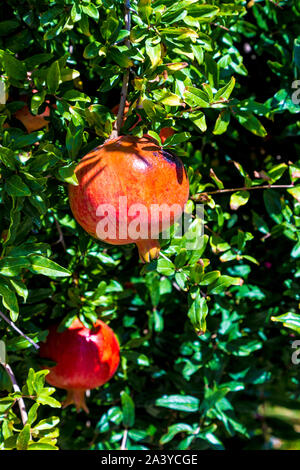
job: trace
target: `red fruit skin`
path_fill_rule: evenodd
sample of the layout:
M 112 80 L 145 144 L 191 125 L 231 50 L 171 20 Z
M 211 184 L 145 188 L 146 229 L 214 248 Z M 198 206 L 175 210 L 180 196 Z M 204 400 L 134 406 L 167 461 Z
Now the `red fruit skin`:
M 163 127 L 165 128 L 162 128 L 159 134 L 162 144 L 164 144 L 165 140 L 169 137 L 173 136 L 175 132 L 172 128 L 168 127 Z
M 20 120 L 26 129 L 28 133 L 35 132 L 33 131 L 39 130 L 49 125 L 49 121 L 48 121 L 44 118 L 50 116 L 50 110 L 49 106 L 46 106 L 46 108 L 44 112 L 38 115 L 35 115 L 31 114 L 27 105 L 25 105 L 25 106 L 16 112 L 15 115 L 16 119 Z
M 50 104 L 49 100 L 46 100 L 46 105 L 45 110 L 42 114 L 34 115 L 31 113 L 27 104 L 28 100 L 28 96 L 24 96 L 20 98 L 26 103 L 23 108 L 19 109 L 14 115 L 16 119 L 20 120 L 26 129 L 28 133 L 35 132 L 33 131 L 39 130 L 49 125 L 49 121 L 44 118 L 50 117 L 50 106 L 54 109 L 57 108 L 56 104 Z M 34 94 L 39 91 L 33 88 L 32 93 Z
M 116 371 L 118 367 L 120 358 L 119 353 L 119 343 L 112 329 L 101 320 L 97 320 L 92 331 L 87 328 L 76 318 L 70 327 L 61 332 L 57 332 L 57 326 L 50 326 L 49 333 L 45 342 L 40 343 L 40 357 L 49 359 L 58 363 L 52 367 L 45 367 L 51 371 L 46 377 L 46 381 L 51 385 L 60 388 L 68 390 L 70 392 L 68 396 L 69 400 L 67 404 L 74 402 L 79 407 L 85 407 L 84 398 L 84 391 L 98 387 L 109 381 Z
M 103 217 L 95 215 L 100 204 L 111 204 L 116 209 L 116 238 L 109 237 L 103 240 L 108 243 L 118 245 L 133 243 L 137 243 L 142 261 L 149 261 L 147 254 L 153 244 L 158 244 L 157 240 L 151 240 L 151 221 L 157 226 L 157 237 L 163 226 L 167 227 L 173 224 L 181 215 L 189 195 L 189 183 L 183 164 L 180 159 L 161 149 L 154 140 L 146 136 L 139 138 L 132 136 L 123 136 L 109 140 L 86 155 L 80 162 L 75 170 L 79 186 L 69 185 L 69 200 L 72 212 L 78 223 L 91 235 L 97 238 L 97 224 Z M 124 232 L 128 225 L 139 215 L 135 213 L 130 215 L 128 211 L 132 205 L 137 203 L 142 204 L 147 210 L 148 215 L 139 218 L 141 222 L 141 233 L 147 232 L 147 240 L 140 239 L 122 238 L 118 229 Z M 177 203 L 177 210 L 171 213 L 171 218 L 164 216 L 160 212 L 156 218 L 150 217 L 150 204 L 166 205 L 171 206 Z M 127 213 L 120 213 L 119 208 L 120 196 L 127 196 Z M 153 255 L 158 256 L 157 249 Z

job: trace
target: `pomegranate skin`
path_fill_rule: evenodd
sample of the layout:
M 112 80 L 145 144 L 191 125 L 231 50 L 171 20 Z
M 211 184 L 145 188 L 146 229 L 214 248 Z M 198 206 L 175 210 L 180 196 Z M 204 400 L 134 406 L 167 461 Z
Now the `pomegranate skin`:
M 56 325 L 50 327 L 46 342 L 40 343 L 40 357 L 49 359 L 56 362 L 55 366 L 48 368 L 51 372 L 46 376 L 46 380 L 49 384 L 59 388 L 66 389 L 68 392 L 64 407 L 74 402 L 78 411 L 82 408 L 87 412 L 84 395 L 86 390 L 98 387 L 109 381 L 116 371 L 118 367 L 120 358 L 119 353 L 119 343 L 112 329 L 101 320 L 97 320 L 92 331 L 81 323 L 79 319 L 75 319 L 69 328 L 59 333 Z
M 165 140 L 169 137 L 173 136 L 175 132 L 172 128 L 168 127 L 163 127 L 165 128 L 162 128 L 159 134 L 159 135 L 161 139 L 162 144 L 164 144 Z
M 145 262 L 158 257 L 159 253 L 158 235 L 163 228 L 167 228 L 175 222 L 181 215 L 189 195 L 189 182 L 183 164 L 180 159 L 163 150 L 156 142 L 147 135 L 140 138 L 133 136 L 123 136 L 109 140 L 86 155 L 79 163 L 75 171 L 79 186 L 69 185 L 69 200 L 72 212 L 78 223 L 92 236 L 114 245 L 121 245 L 135 242 L 138 247 L 141 260 Z M 115 211 L 116 232 L 114 236 L 99 236 L 98 223 L 105 217 L 98 210 L 99 206 L 106 204 L 112 206 Z M 127 228 L 138 217 L 140 224 L 140 234 L 131 235 Z M 164 204 L 173 209 L 169 212 L 160 212 L 155 215 L 151 211 L 153 203 L 161 207 Z M 134 204 L 141 204 L 146 212 L 129 211 Z M 120 197 L 126 197 L 127 211 L 120 209 Z
M 28 133 L 35 132 L 33 131 L 39 130 L 49 125 L 49 121 L 48 121 L 44 118 L 50 116 L 50 110 L 49 106 L 47 106 L 44 112 L 40 114 L 36 115 L 31 114 L 31 113 L 27 105 L 25 105 L 25 106 L 16 112 L 15 115 L 16 119 L 17 119 L 22 122 Z

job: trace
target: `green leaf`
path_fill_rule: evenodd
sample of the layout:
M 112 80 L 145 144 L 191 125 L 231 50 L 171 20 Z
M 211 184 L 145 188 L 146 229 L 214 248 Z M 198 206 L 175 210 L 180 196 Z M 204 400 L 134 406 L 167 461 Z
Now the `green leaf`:
M 193 301 L 188 311 L 188 316 L 190 319 L 193 326 L 196 330 L 198 334 L 203 334 L 206 330 L 206 317 L 208 313 L 208 308 L 207 303 L 205 297 L 201 297 L 200 291 L 198 291 L 196 297 Z
M 0 37 L 9 35 L 12 31 L 16 30 L 20 25 L 21 24 L 17 21 L 13 20 L 8 20 L 4 21 L 1 21 L 0 24 Z
M 44 91 L 38 93 L 34 93 L 32 96 L 31 103 L 31 112 L 35 115 L 39 114 L 38 113 L 39 108 L 44 102 L 46 94 L 46 90 L 42 90 Z
M 75 173 L 74 172 L 75 169 L 77 165 L 77 162 L 72 162 L 74 163 L 70 163 L 62 167 L 60 167 L 58 171 L 60 179 L 63 181 L 74 185 L 78 185 L 78 181 Z
M 185 395 L 168 395 L 170 396 L 165 395 L 155 401 L 155 405 L 161 407 L 182 411 L 189 412 L 194 412 L 198 411 L 199 407 L 199 399 L 193 396 Z
M 34 442 L 30 441 L 28 445 L 27 450 L 33 451 L 36 450 L 58 450 L 58 447 L 52 444 L 43 442 Z
M 182 143 L 187 141 L 190 139 L 191 135 L 189 132 L 183 132 L 179 133 L 176 133 L 166 139 L 163 145 L 163 147 L 171 146 L 175 146 Z
M 61 77 L 60 76 L 60 72 L 59 61 L 54 61 L 48 70 L 47 77 L 47 83 L 48 89 L 50 94 L 55 94 L 55 93 L 58 88 Z
M 201 130 L 201 132 L 205 132 L 207 129 L 206 119 L 204 113 L 201 111 L 194 111 L 190 113 L 189 114 L 189 118 L 193 123 L 193 124 Z
M 300 201 L 300 185 L 298 186 L 293 187 L 295 188 L 291 188 L 287 189 L 287 192 L 293 196 L 299 203 Z
M 184 93 L 184 99 L 187 104 L 192 107 L 201 107 L 205 108 L 209 107 L 209 98 L 207 94 L 203 91 L 194 87 L 187 87 Z
M 220 276 L 220 271 L 212 271 L 203 275 L 202 280 L 201 278 L 200 285 L 204 286 L 207 285 L 208 285 L 217 280 Z
M 232 194 L 230 198 L 230 207 L 232 210 L 236 210 L 241 206 L 247 204 L 247 203 L 249 199 L 250 195 L 249 191 L 245 191 L 238 191 Z
M 273 183 L 280 179 L 288 167 L 288 165 L 284 163 L 281 163 L 281 164 L 273 166 L 269 171 L 268 169 L 268 175 L 270 179 L 270 183 Z
M 158 259 L 157 266 L 157 271 L 161 274 L 165 275 L 166 276 L 170 276 L 174 274 L 175 272 L 175 266 L 171 261 L 161 257 Z
M 44 419 L 38 422 L 33 428 L 34 431 L 42 431 L 51 429 L 58 425 L 61 419 L 55 416 L 51 416 L 51 417 Z
M 71 101 L 78 102 L 76 101 L 83 102 L 90 102 L 91 100 L 91 98 L 85 94 L 76 90 L 69 90 L 63 95 L 63 99 L 68 100 L 66 101 Z
M 293 60 L 297 68 L 300 70 L 300 39 L 299 37 L 295 39 L 294 40 L 294 45 L 293 56 Z
M 30 424 L 26 424 L 22 430 L 19 434 L 16 442 L 16 446 L 17 450 L 26 450 L 30 439 Z
M 272 321 L 277 322 L 283 323 L 283 327 L 284 326 L 293 330 L 300 334 L 300 314 L 297 314 L 293 312 L 288 312 L 279 316 L 272 316 L 271 319 Z
M 214 96 L 214 103 L 215 101 L 224 100 L 228 100 L 232 92 L 235 85 L 235 79 L 236 78 L 232 77 L 231 78 L 227 84 L 225 86 L 218 90 L 218 91 Z
M 28 257 L 31 263 L 29 270 L 36 274 L 40 274 L 51 277 L 65 277 L 71 275 L 70 271 L 60 266 L 53 261 L 40 255 L 33 254 Z
M 275 190 L 269 189 L 268 190 L 264 190 L 263 197 L 265 205 L 265 206 L 270 217 L 277 223 L 281 223 L 283 219 L 281 202 L 280 199 L 280 195 Z
M 234 113 L 234 117 L 238 120 L 241 125 L 254 134 L 261 137 L 265 137 L 267 135 L 267 131 L 261 123 L 253 114 L 239 111 L 238 113 Z
M 30 196 L 31 192 L 29 188 L 23 181 L 20 176 L 16 175 L 13 175 L 8 178 L 5 184 L 5 188 L 8 194 L 12 196 L 20 197 L 25 196 Z
M 28 413 L 28 421 L 27 421 L 29 425 L 33 425 L 32 424 L 37 418 L 37 411 L 40 405 L 38 403 L 34 403 L 31 407 Z
M 139 0 L 138 3 L 138 12 L 141 18 L 145 23 L 149 24 L 149 19 L 152 12 L 151 1 L 152 0 Z
M 82 5 L 81 6 L 83 13 L 84 13 L 89 16 L 95 20 L 98 20 L 99 18 L 99 12 L 96 6 L 92 3 L 86 4 L 86 3 Z
M 6 283 L 3 279 L 0 278 L 0 295 L 2 298 L 2 302 L 5 308 L 9 310 L 12 321 L 16 321 L 18 317 L 19 312 L 19 308 L 16 295 L 15 294 Z
M 169 92 L 167 92 L 159 99 L 159 103 L 162 104 L 169 106 L 180 106 L 182 103 L 182 101 L 180 97 L 173 93 Z
M 189 425 L 184 423 L 179 423 L 169 426 L 167 432 L 161 437 L 160 442 L 161 444 L 165 444 L 169 442 L 179 433 L 188 432 L 188 433 L 192 433 L 193 432 L 193 428 Z
M 3 57 L 3 61 L 5 70 L 8 76 L 15 80 L 25 80 L 27 72 L 24 63 L 20 61 L 11 55 L 7 53 L 5 53 Z
M 225 291 L 227 287 L 234 285 L 241 285 L 242 280 L 240 279 L 242 278 L 235 278 L 230 276 L 224 275 L 222 275 L 211 285 L 208 288 L 208 293 L 212 295 L 219 294 Z
M 223 110 L 222 110 L 217 119 L 213 130 L 213 134 L 216 135 L 220 135 L 224 133 L 227 129 L 230 122 L 231 115 L 229 110 L 227 109 Z
M 0 413 L 2 414 L 9 410 L 14 403 L 15 401 L 15 399 L 10 397 L 5 397 L 0 399 Z
M 154 69 L 161 63 L 161 47 L 160 43 L 154 43 L 152 39 L 147 39 L 145 43 L 146 51 L 146 53 L 150 60 L 151 64 L 151 68 Z
M 135 406 L 133 401 L 131 397 L 125 391 L 121 391 L 121 400 L 123 415 L 123 425 L 126 429 L 131 427 L 134 425 L 135 417 Z
M 127 68 L 132 67 L 133 63 L 133 62 L 129 57 L 127 51 L 128 53 L 127 47 L 125 50 L 121 50 L 121 48 L 119 47 L 112 47 L 109 52 L 110 56 L 119 66 L 123 68 Z
M 67 130 L 66 141 L 66 145 L 69 155 L 71 158 L 75 158 L 78 154 L 80 150 L 82 144 L 83 134 L 83 129 L 80 127 L 75 130 L 76 131 L 71 131 L 71 127 L 68 127 Z
M 29 260 L 25 257 L 14 258 L 12 257 L 6 257 L 0 260 L 0 273 L 4 276 L 12 277 L 16 276 L 20 273 L 22 268 L 27 268 L 31 265 L 30 264 Z

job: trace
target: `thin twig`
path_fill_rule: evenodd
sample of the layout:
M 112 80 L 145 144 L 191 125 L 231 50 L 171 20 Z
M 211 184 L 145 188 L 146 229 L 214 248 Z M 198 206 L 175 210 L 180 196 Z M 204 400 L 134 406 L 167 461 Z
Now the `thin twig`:
M 120 102 L 118 111 L 117 118 L 114 124 L 113 130 L 110 137 L 115 138 L 120 135 L 120 130 L 122 126 L 127 95 L 128 89 L 130 70 L 129 66 L 124 73 L 122 87 L 121 91 Z M 131 24 L 131 9 L 130 0 L 124 0 L 124 9 L 125 13 L 124 17 L 125 21 L 125 28 L 130 34 Z M 130 49 L 130 40 L 128 35 L 125 41 L 125 45 Z
M 126 446 L 127 442 L 128 433 L 128 429 L 125 429 L 124 432 L 121 445 L 120 450 L 127 450 Z
M 168 261 L 171 262 L 171 260 L 165 255 L 160 251 L 159 255 Z
M 230 31 L 230 29 L 222 25 L 215 23 L 211 23 L 215 26 L 218 27 L 227 31 Z
M 38 345 L 30 338 L 19 329 L 4 313 L 0 311 L 0 316 L 16 331 L 23 337 L 38 350 L 39 349 L 39 345 Z
M 247 187 L 234 188 L 226 189 L 221 189 L 213 191 L 207 192 L 197 193 L 191 198 L 194 199 L 198 199 L 202 195 L 207 196 L 205 195 L 210 195 L 224 193 L 240 191 L 246 191 L 260 189 L 266 189 L 291 188 L 295 185 L 291 184 L 289 185 L 266 185 Z
M 64 239 L 63 233 L 60 225 L 57 219 L 54 214 L 52 214 L 56 225 L 57 230 L 59 234 L 59 238 L 55 243 L 54 241 L 53 245 L 60 243 L 61 243 L 64 249 L 65 252 L 66 250 L 66 245 Z
M 9 376 L 12 383 L 13 388 L 14 392 L 21 392 L 20 388 L 19 387 L 14 374 L 10 366 L 6 363 L 0 362 L 0 363 L 4 368 Z M 21 397 L 17 399 L 17 400 L 23 425 L 24 427 L 27 422 L 28 418 L 26 410 L 24 401 L 22 397 Z

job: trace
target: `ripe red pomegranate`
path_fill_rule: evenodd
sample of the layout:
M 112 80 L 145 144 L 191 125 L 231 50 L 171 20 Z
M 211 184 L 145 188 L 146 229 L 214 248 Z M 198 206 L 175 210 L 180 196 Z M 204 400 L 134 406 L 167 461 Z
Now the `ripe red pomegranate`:
M 40 356 L 54 361 L 58 364 L 49 368 L 50 372 L 46 377 L 46 380 L 50 385 L 67 390 L 67 397 L 63 404 L 64 407 L 70 404 L 74 403 L 78 412 L 82 408 L 88 413 L 89 411 L 85 402 L 85 390 L 92 389 L 98 387 L 109 381 L 116 371 L 119 363 L 119 346 L 118 341 L 112 329 L 101 320 L 97 320 L 92 331 L 81 323 L 79 319 L 75 319 L 69 328 L 61 332 L 57 332 L 57 326 L 50 327 L 46 342 L 40 344 Z
M 15 118 L 21 121 L 28 133 L 30 133 L 41 129 L 49 125 L 49 121 L 44 118 L 50 117 L 50 106 L 53 108 L 57 108 L 55 104 L 51 105 L 49 100 L 46 100 L 46 106 L 44 112 L 40 114 L 34 115 L 31 113 L 27 104 L 28 100 L 28 96 L 22 96 L 21 98 L 25 105 L 14 114 Z M 32 93 L 34 94 L 39 91 L 33 88 Z
M 147 262 L 158 257 L 160 248 L 158 237 L 159 233 L 174 223 L 181 215 L 189 194 L 189 182 L 182 161 L 178 158 L 165 151 L 150 137 L 121 136 L 107 141 L 86 155 L 80 162 L 75 170 L 79 186 L 69 185 L 69 198 L 71 209 L 76 220 L 89 234 L 110 244 L 119 245 L 134 243 L 138 246 L 141 261 Z M 156 211 L 154 205 L 165 210 Z

